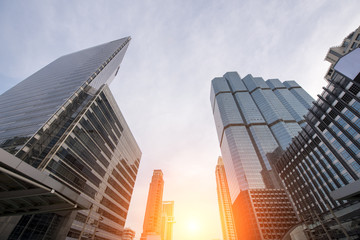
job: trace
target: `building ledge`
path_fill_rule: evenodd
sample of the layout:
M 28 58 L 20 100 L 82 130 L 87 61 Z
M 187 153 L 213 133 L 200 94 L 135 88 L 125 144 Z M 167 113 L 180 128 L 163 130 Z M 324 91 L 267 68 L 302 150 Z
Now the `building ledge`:
M 354 182 L 346 185 L 331 192 L 330 194 L 333 199 L 338 200 L 360 200 L 360 180 L 358 180 Z
M 71 210 L 89 209 L 91 205 L 90 202 L 65 185 L 52 178 L 47 174 L 35 168 L 11 154 L 0 148 L 0 216 L 5 216 L 31 214 Z

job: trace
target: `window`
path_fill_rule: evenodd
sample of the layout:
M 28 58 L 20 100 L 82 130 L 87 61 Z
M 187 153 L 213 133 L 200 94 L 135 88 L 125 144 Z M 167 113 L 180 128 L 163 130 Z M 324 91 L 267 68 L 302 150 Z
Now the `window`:
M 354 41 L 351 47 L 352 49 L 353 47 L 353 49 L 357 47 L 357 43 L 355 42 Z
M 330 132 L 327 132 L 324 134 L 330 142 L 331 139 L 333 139 L 333 137 Z
M 329 116 L 334 119 L 337 117 L 337 113 L 333 110 L 332 110 L 329 112 Z
M 335 133 L 336 134 L 340 132 L 339 128 L 337 128 L 334 124 L 331 128 Z
M 353 103 L 352 107 L 358 111 L 360 112 L 360 103 L 358 102 L 354 102 L 356 103 Z
M 333 143 L 333 145 L 338 151 L 341 147 L 341 146 L 338 141 L 335 140 Z
M 339 171 L 342 172 L 340 171 L 344 170 L 344 167 L 338 162 L 334 164 Z
M 355 153 L 353 154 L 358 154 L 360 151 L 354 144 L 352 144 L 348 147 Z
M 345 114 L 345 115 L 348 119 L 352 120 L 355 116 L 353 113 L 348 110 L 346 110 L 344 114 Z
M 348 174 L 350 173 L 346 173 L 343 175 L 345 179 L 349 182 L 351 182 L 352 181 L 352 177 Z
M 116 71 L 115 73 L 115 77 L 117 75 L 119 70 L 120 66 L 119 66 Z
M 350 140 L 342 133 L 339 137 L 346 143 Z
M 351 167 L 353 168 L 355 172 L 360 173 L 360 166 L 357 162 L 353 162 L 352 164 L 351 162 Z
M 356 137 L 357 133 L 355 129 L 349 126 L 346 130 L 350 135 L 354 137 L 355 135 Z
M 349 89 L 349 91 L 355 95 L 357 95 L 359 93 L 360 89 L 357 85 L 353 84 Z
M 360 119 L 359 119 L 355 121 L 355 125 L 360 128 Z
M 335 106 L 336 109 L 340 111 L 342 111 L 345 107 L 345 105 L 340 102 L 338 102 Z
M 344 150 L 344 151 L 341 152 L 341 156 L 342 155 L 344 159 L 348 161 L 348 160 L 352 159 L 352 158 L 348 152 Z
M 343 97 L 340 99 L 344 100 L 345 103 L 346 101 L 347 105 L 352 99 L 351 95 L 350 95 L 347 93 L 345 93 Z
M 343 127 L 347 126 L 346 125 L 346 122 L 341 118 L 339 118 L 337 122 Z
M 360 34 L 358 34 L 356 38 L 356 40 L 360 41 Z

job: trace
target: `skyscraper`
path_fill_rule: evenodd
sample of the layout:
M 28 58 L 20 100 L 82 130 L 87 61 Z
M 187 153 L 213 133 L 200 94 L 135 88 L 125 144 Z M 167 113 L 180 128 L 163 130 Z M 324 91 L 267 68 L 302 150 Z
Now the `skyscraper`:
M 220 213 L 220 218 L 222 226 L 223 240 L 237 240 L 236 230 L 235 225 L 230 195 L 223 162 L 221 157 L 219 157 L 215 172 L 216 176 L 217 190 L 218 201 Z
M 163 201 L 162 206 L 162 211 L 161 230 L 161 240 L 172 240 L 173 238 L 173 224 L 175 223 L 174 214 L 174 201 Z
M 340 58 L 334 66 L 332 74 L 327 86 L 311 108 L 305 119 L 307 124 L 286 150 L 276 164 L 277 170 L 296 207 L 297 212 L 308 229 L 307 233 L 311 239 L 357 239 L 360 234 L 360 223 L 359 219 L 360 213 L 360 122 L 360 49 L 358 48 Z
M 107 239 L 118 239 L 122 234 L 141 156 L 141 152 L 107 85 L 116 77 L 130 40 L 127 36 L 121 39 L 63 56 L 43 68 L 4 93 L 0 97 L 0 147 L 12 154 L 17 158 L 75 192 L 92 204 L 91 208 L 87 210 L 25 215 L 18 219 L 17 223 L 8 234 L 9 239 L 68 239 L 85 237 Z M 1 218 L 2 225 L 15 221 L 10 221 Z M 19 198 L 18 208 L 24 205 Z M 29 172 L 21 172 L 25 177 Z
M 222 77 L 213 79 L 210 98 L 227 179 L 231 198 L 238 237 L 248 239 L 250 235 L 255 239 L 280 239 L 281 235 L 285 233 L 286 229 L 297 221 L 295 214 L 291 210 L 291 204 L 284 191 L 276 173 L 273 171 L 272 164 L 267 157 L 267 153 L 273 152 L 278 146 L 285 150 L 292 138 L 297 135 L 304 123 L 303 115 L 307 113 L 313 99 L 294 81 L 287 81 L 282 83 L 277 79 L 272 79 L 265 81 L 261 78 L 248 75 L 242 79 L 236 72 L 228 72 Z M 284 214 L 275 214 L 278 206 L 284 206 L 288 212 Z M 240 214 L 241 210 L 248 211 L 246 215 L 252 218 L 244 221 L 244 214 Z M 281 205 L 275 198 L 281 199 Z M 262 202 L 269 202 L 263 206 Z M 271 219 L 270 215 L 276 216 Z
M 154 170 L 151 183 L 150 184 L 145 214 L 143 226 L 143 231 L 141 236 L 141 240 L 161 240 L 161 225 L 162 207 L 162 203 L 163 191 L 164 185 L 163 174 L 161 170 Z

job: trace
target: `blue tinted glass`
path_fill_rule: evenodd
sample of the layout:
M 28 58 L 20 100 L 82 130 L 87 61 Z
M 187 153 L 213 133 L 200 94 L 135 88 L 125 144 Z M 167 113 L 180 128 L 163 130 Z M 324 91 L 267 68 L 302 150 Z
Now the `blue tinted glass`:
M 346 110 L 344 114 L 345 114 L 346 117 L 350 120 L 352 120 L 355 116 L 353 113 L 348 110 Z

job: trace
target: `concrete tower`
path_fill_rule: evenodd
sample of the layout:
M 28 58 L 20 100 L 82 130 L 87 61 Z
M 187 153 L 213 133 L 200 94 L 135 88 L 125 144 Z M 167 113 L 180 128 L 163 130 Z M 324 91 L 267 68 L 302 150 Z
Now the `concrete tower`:
M 162 203 L 163 191 L 164 185 L 163 174 L 161 170 L 154 170 L 149 190 L 145 214 L 143 226 L 143 231 L 141 236 L 141 240 L 161 240 L 161 225 L 162 207 Z
M 172 240 L 173 238 L 173 224 L 175 223 L 174 212 L 174 201 L 163 201 L 162 208 L 162 214 L 161 233 L 161 240 Z

